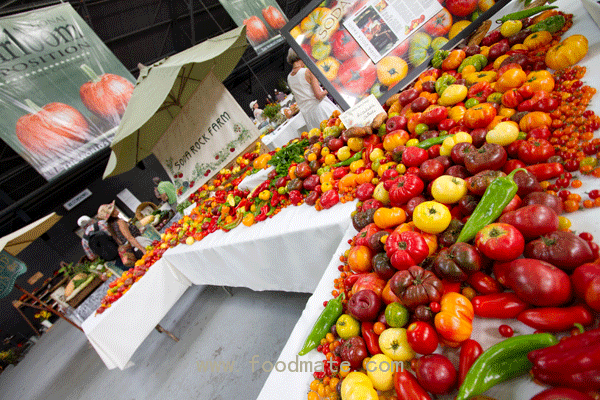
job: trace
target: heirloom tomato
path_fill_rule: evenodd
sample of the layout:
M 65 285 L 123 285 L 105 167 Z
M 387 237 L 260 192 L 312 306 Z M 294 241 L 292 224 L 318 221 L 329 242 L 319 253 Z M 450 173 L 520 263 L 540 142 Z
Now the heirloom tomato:
M 588 41 L 586 37 L 582 35 L 572 35 L 564 40 L 560 43 L 550 48 L 546 54 L 545 59 L 547 66 L 555 70 L 562 70 L 575 64 L 586 56 L 588 49 Z
M 408 65 L 402 58 L 395 56 L 387 56 L 378 62 L 376 67 L 377 71 L 377 76 L 380 82 L 388 87 L 392 87 L 402 80 L 406 76 L 408 69 Z
M 278 9 L 271 5 L 262 10 L 262 14 L 266 22 L 274 29 L 281 29 L 286 23 L 286 21 L 282 14 Z
M 453 19 L 451 14 L 446 8 L 442 8 L 442 10 L 427 22 L 424 27 L 425 31 L 431 35 L 435 37 L 442 36 L 446 35 L 451 29 Z
M 466 110 L 463 120 L 466 127 L 471 129 L 480 128 L 484 128 L 491 123 L 496 115 L 496 109 L 489 103 L 482 103 L 470 108 Z
M 357 94 L 361 94 L 367 92 L 374 83 L 377 77 L 377 70 L 375 65 L 366 57 L 360 57 L 358 58 L 352 58 L 342 63 L 338 73 L 338 78 L 342 87 L 351 92 Z
M 467 185 L 464 179 L 448 175 L 442 175 L 434 180 L 431 189 L 431 193 L 434 199 L 443 204 L 452 204 L 458 202 L 463 196 L 467 194 Z M 459 145 L 458 143 L 455 147 Z
M 413 215 L 413 221 L 416 227 L 424 232 L 435 234 L 442 232 L 447 228 L 451 220 L 451 215 L 447 206 L 436 201 L 426 201 L 416 206 Z
M 256 16 L 251 16 L 243 21 L 244 25 L 246 25 L 246 34 L 248 39 L 253 42 L 257 44 L 261 43 L 265 41 L 269 38 L 269 34 L 267 29 L 264 23 Z
M 439 342 L 437 334 L 433 326 L 423 321 L 418 321 L 410 324 L 407 329 L 407 334 L 408 342 L 414 351 L 417 353 L 425 355 L 432 354 L 437 349 Z
M 414 265 L 405 270 L 397 271 L 390 280 L 390 288 L 401 300 L 402 304 L 409 308 L 414 310 L 418 305 L 427 305 L 432 302 L 440 302 L 444 289 L 443 284 L 439 278 L 437 278 L 433 272 L 425 270 L 418 266 Z
M 341 29 L 336 32 L 331 36 L 330 41 L 332 44 L 332 48 L 333 54 L 335 58 L 341 61 L 345 61 L 353 56 L 359 48 L 359 45 L 349 33 L 346 29 Z
M 525 242 L 523 236 L 519 230 L 513 226 L 505 223 L 493 223 L 484 227 L 476 234 L 475 241 L 476 249 L 492 260 L 503 261 L 510 261 L 515 259 L 523 253 Z

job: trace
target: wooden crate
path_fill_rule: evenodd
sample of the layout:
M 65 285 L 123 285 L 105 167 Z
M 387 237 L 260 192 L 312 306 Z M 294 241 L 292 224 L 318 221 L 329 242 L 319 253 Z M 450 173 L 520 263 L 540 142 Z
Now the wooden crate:
M 75 308 L 85 300 L 94 290 L 100 286 L 103 282 L 97 275 L 84 289 L 80 291 L 77 295 L 67 302 L 71 307 Z

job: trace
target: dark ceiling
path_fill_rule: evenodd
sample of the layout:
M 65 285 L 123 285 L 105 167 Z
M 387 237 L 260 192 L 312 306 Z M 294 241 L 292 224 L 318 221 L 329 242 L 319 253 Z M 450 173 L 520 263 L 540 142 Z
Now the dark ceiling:
M 138 75 L 138 63 L 148 65 L 236 27 L 235 23 L 217 0 L 73 0 L 68 1 L 134 76 Z M 48 182 L 0 139 L 0 236 L 5 235 L 47 214 L 76 194 L 88 183 L 101 178 L 111 150 L 106 149 L 85 161 L 78 167 Z M 258 76 L 262 69 L 273 63 L 274 58 L 283 60 L 286 46 L 282 44 L 269 53 L 258 57 L 250 45 L 235 70 L 223 84 L 232 92 L 244 85 L 247 92 L 253 79 L 261 89 L 262 85 Z M 49 1 L 5 0 L 0 5 L 0 17 L 62 2 L 54 0 Z M 290 19 L 307 3 L 299 0 L 277 0 L 281 8 Z

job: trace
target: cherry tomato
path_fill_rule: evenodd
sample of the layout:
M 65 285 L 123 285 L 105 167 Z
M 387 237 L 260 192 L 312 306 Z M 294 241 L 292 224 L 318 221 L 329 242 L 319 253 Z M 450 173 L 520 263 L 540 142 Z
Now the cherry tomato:
M 431 302 L 429 305 L 430 308 L 433 313 L 437 313 L 440 312 L 441 308 L 441 307 L 440 303 L 436 302 Z
M 593 241 L 593 235 L 591 233 L 587 232 L 583 232 L 579 234 L 579 237 L 589 242 Z
M 594 189 L 588 193 L 588 197 L 591 199 L 595 199 L 600 197 L 600 190 L 596 189 Z
M 514 331 L 513 328 L 508 325 L 507 325 L 504 324 L 499 326 L 499 333 L 504 337 L 511 337 L 514 335 Z

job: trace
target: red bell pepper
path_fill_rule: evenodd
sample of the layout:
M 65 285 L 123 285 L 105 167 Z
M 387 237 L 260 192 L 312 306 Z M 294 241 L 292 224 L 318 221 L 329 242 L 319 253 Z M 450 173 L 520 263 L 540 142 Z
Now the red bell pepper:
M 537 308 L 523 311 L 518 315 L 517 319 L 521 322 L 535 329 L 551 332 L 558 332 L 570 329 L 576 324 L 580 324 L 584 326 L 590 325 L 593 321 L 593 315 L 587 307 L 580 305 L 569 307 L 549 307 Z
M 462 343 L 460 353 L 459 359 L 458 380 L 458 385 L 460 386 L 472 365 L 475 361 L 483 352 L 481 345 L 476 341 L 472 339 L 468 339 Z
M 475 296 L 471 301 L 473 305 L 475 315 L 484 318 L 503 318 L 501 319 L 515 318 L 527 308 L 529 304 L 518 298 L 514 293 L 508 292 L 506 293 L 495 293 L 479 296 Z
M 372 322 L 362 322 L 361 326 L 361 330 L 362 336 L 366 344 L 368 350 L 371 356 L 382 353 L 378 343 L 379 339 L 379 335 L 376 334 L 373 329 L 374 323 Z

